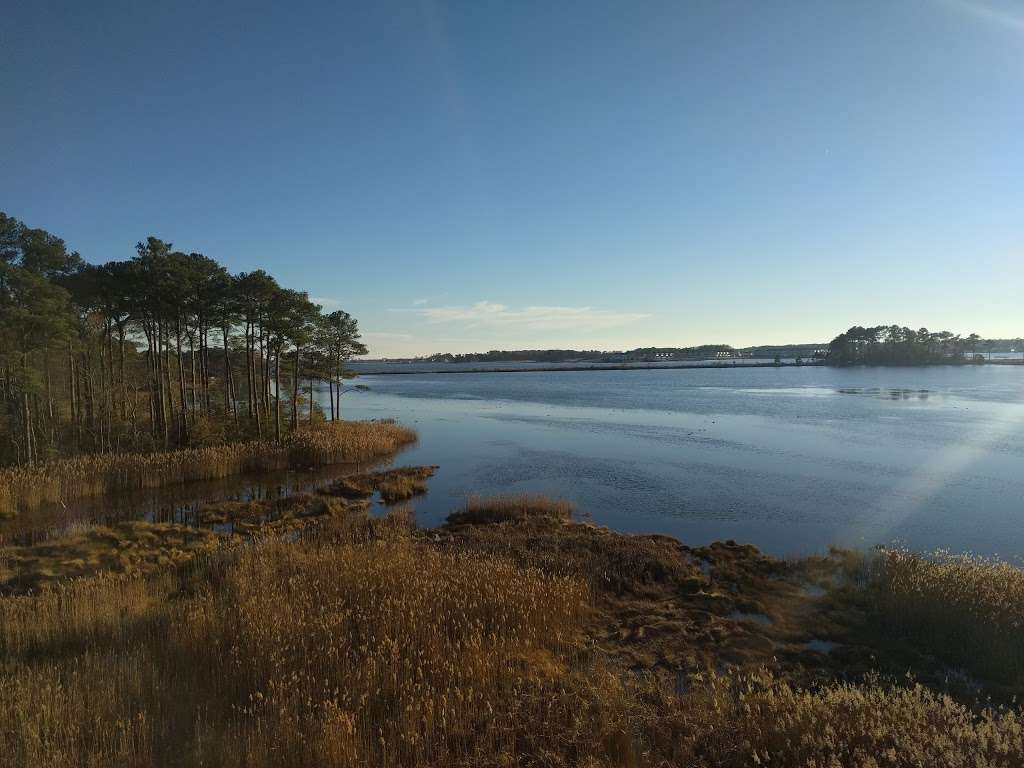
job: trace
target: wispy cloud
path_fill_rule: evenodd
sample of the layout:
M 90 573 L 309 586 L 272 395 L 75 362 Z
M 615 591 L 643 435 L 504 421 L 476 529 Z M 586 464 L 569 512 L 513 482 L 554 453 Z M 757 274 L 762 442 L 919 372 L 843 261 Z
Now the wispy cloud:
M 483 300 L 470 305 L 400 309 L 391 310 L 397 312 L 411 312 L 422 317 L 431 323 L 462 323 L 471 326 L 501 327 L 534 330 L 559 330 L 576 329 L 597 330 L 624 325 L 649 317 L 648 313 L 619 312 L 591 307 L 549 306 L 528 306 L 516 309 L 506 305 Z
M 1024 14 L 1019 10 L 1013 10 L 1015 5 L 999 5 L 988 0 L 945 0 L 946 4 L 950 5 L 976 17 L 1019 32 L 1024 32 Z
M 429 303 L 429 299 L 425 298 L 416 299 L 412 302 L 414 306 L 421 306 Z

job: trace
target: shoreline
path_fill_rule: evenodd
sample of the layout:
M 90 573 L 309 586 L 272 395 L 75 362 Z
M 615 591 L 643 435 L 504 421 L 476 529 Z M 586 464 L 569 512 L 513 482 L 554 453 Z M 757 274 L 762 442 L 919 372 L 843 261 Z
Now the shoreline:
M 470 497 L 440 524 L 421 528 L 406 501 L 427 493 L 435 465 L 421 465 L 348 475 L 311 492 L 279 497 L 200 502 L 194 524 L 140 521 L 74 526 L 63 537 L 37 545 L 0 548 L 0 658 L 17 695 L 10 697 L 8 748 L 45 757 L 34 734 L 66 721 L 87 723 L 89 731 L 72 731 L 59 750 L 85 756 L 95 742 L 114 743 L 125 722 L 152 765 L 164 765 L 184 747 L 220 764 L 259 732 L 312 744 L 325 733 L 359 761 L 330 763 L 339 750 L 318 747 L 306 765 L 384 764 L 384 750 L 403 745 L 399 765 L 419 765 L 411 733 L 437 751 L 450 742 L 451 726 L 430 717 L 444 705 L 459 734 L 485 732 L 441 765 L 464 765 L 485 756 L 532 754 L 527 750 L 498 751 L 487 729 L 496 716 L 534 736 L 560 711 L 568 718 L 538 753 L 559 755 L 559 765 L 576 765 L 577 745 L 564 746 L 562 733 L 597 733 L 612 722 L 615 738 L 635 752 L 648 751 L 662 763 L 731 768 L 735 763 L 695 763 L 691 757 L 716 749 L 722 734 L 771 733 L 790 722 L 790 741 L 821 731 L 836 734 L 822 749 L 879 737 L 875 752 L 891 744 L 889 723 L 919 723 L 897 746 L 912 752 L 936 741 L 951 717 L 961 724 L 956 756 L 975 756 L 978 739 L 995 738 L 1008 755 L 1020 739 L 1024 660 L 1019 651 L 1024 572 L 1006 563 L 895 550 L 831 550 L 826 554 L 781 559 L 729 538 L 698 546 L 675 536 L 627 533 L 590 522 L 568 500 L 530 495 Z M 39 672 L 69 682 L 58 707 L 40 693 Z M 100 714 L 90 708 L 89 691 L 113 690 Z M 601 736 L 587 754 L 606 757 L 608 740 Z M 97 765 L 120 765 L 119 754 Z M 787 720 L 796 701 L 803 714 Z M 849 706 L 863 708 L 860 725 Z
M 517 373 L 572 372 L 656 370 L 754 369 L 769 368 L 915 368 L 938 367 L 981 367 L 989 365 L 1006 366 L 1024 366 L 1024 360 L 1000 359 L 981 362 L 946 363 L 928 363 L 917 365 L 869 365 L 863 364 L 853 365 L 831 366 L 821 361 L 815 361 L 799 363 L 791 362 L 757 362 L 737 364 L 722 363 L 670 364 L 641 363 L 637 364 L 589 364 L 572 367 L 559 367 L 552 365 L 529 368 L 501 368 L 489 367 L 447 370 L 443 368 L 427 370 L 375 370 L 369 371 L 353 370 L 359 376 L 427 375 L 444 374 Z
M 714 363 L 680 364 L 657 364 L 651 363 L 629 364 L 589 364 L 576 367 L 564 367 L 548 366 L 532 368 L 481 368 L 450 370 L 439 369 L 426 371 L 418 370 L 414 371 L 392 370 L 356 372 L 359 376 L 394 375 L 453 374 L 482 373 L 517 373 L 599 371 L 608 370 L 657 370 L 759 368 L 802 367 L 824 367 L 824 363 L 816 362 L 800 363 L 786 362 L 774 363 L 774 362 L 731 364 L 718 362 Z

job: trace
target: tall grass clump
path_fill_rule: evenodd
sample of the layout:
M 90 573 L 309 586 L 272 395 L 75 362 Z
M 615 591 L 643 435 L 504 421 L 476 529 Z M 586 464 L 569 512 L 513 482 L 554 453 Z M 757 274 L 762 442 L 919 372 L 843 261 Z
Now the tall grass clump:
M 468 498 L 464 508 L 449 515 L 446 521 L 451 525 L 509 523 L 535 520 L 570 521 L 575 508 L 572 502 L 540 495 L 526 494 L 511 494 L 509 495 L 483 496 L 472 495 Z
M 868 592 L 875 617 L 887 632 L 912 639 L 950 660 L 1007 683 L 1024 681 L 1024 570 L 1004 561 L 968 555 L 954 555 L 942 552 L 924 555 L 900 549 L 879 551 L 867 564 Z
M 388 455 L 416 439 L 415 431 L 389 421 L 323 422 L 303 427 L 287 435 L 283 445 L 257 440 L 147 454 L 98 454 L 59 460 L 32 466 L 0 469 L 0 517 L 30 510 L 47 503 L 65 503 L 77 498 L 227 477 L 238 474 L 370 460 Z
M 744 768 L 755 765 L 789 767 L 817 766 L 826 767 L 941 766 L 945 768 L 1015 768 L 1024 764 L 1024 720 L 1016 710 L 986 709 L 978 712 L 918 684 L 901 687 L 872 680 L 859 684 L 834 683 L 815 690 L 800 688 L 763 670 L 754 673 L 714 677 L 683 697 L 674 697 L 657 708 L 667 712 L 658 722 L 657 740 L 675 740 L 679 764 L 717 768 Z
M 309 467 L 333 464 L 365 461 L 392 453 L 417 439 L 416 431 L 389 420 L 376 421 L 350 421 L 322 422 L 298 429 L 287 436 L 285 442 L 291 467 Z
M 243 746 L 229 763 L 249 766 L 322 765 L 428 766 L 458 764 L 473 754 L 513 753 L 517 716 L 527 715 L 517 691 L 529 688 L 558 668 L 576 640 L 587 590 L 578 582 L 517 568 L 505 560 L 394 545 L 298 552 L 291 546 L 271 546 L 245 557 L 229 578 L 227 616 L 219 642 L 230 644 L 234 678 L 245 683 L 239 694 L 248 702 L 234 735 Z

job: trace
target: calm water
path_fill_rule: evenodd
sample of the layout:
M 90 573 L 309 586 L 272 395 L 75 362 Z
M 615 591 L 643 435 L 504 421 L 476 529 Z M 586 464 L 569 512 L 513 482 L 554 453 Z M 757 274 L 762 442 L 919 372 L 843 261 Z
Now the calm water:
M 694 544 L 730 537 L 781 555 L 820 551 L 832 543 L 861 546 L 897 542 L 921 549 L 945 548 L 1011 557 L 1024 557 L 1024 367 L 983 366 L 915 369 L 788 368 L 436 374 L 406 376 L 364 375 L 360 380 L 372 389 L 344 395 L 346 418 L 396 418 L 419 429 L 420 443 L 400 455 L 395 464 L 440 464 L 429 494 L 415 505 L 421 524 L 436 524 L 470 493 L 542 492 L 569 497 L 596 521 L 622 530 L 669 533 Z

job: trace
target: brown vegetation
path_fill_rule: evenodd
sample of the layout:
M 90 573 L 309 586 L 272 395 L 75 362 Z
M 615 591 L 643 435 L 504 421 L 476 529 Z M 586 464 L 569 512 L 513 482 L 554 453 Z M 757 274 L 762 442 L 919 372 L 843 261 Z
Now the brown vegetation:
M 202 552 L 210 552 L 218 546 L 218 537 L 210 531 L 183 525 L 137 521 L 116 524 L 112 526 L 84 525 L 74 526 L 63 536 L 53 541 L 29 546 L 11 546 L 0 549 L 0 589 L 7 591 L 23 591 L 36 588 L 43 584 L 104 572 L 131 574 L 144 574 L 181 563 Z
M 388 420 L 375 421 L 343 421 L 315 423 L 290 433 L 285 440 L 290 467 L 310 467 L 333 464 L 362 462 L 388 455 L 416 440 L 416 431 Z
M 349 462 L 362 462 L 388 455 L 416 439 L 415 431 L 389 421 L 314 422 L 289 434 L 282 445 L 261 441 L 249 441 L 216 446 L 153 453 L 105 454 L 59 460 L 44 464 L 0 469 L 0 516 L 8 516 L 49 503 L 65 503 L 76 498 L 105 494 L 291 467 L 306 467 Z
M 1024 684 L 1024 570 L 1005 562 L 972 556 L 956 556 L 945 553 L 923 555 L 903 550 L 883 550 L 866 561 L 869 610 L 884 632 L 925 645 L 951 662 L 967 666 L 981 674 L 1011 683 Z
M 570 520 L 574 509 L 572 504 L 564 500 L 535 495 L 520 494 L 485 497 L 471 495 L 463 509 L 448 516 L 448 525 L 508 523 L 545 520 L 566 522 Z
M 383 471 L 343 477 L 321 491 L 324 495 L 361 500 L 370 498 L 375 491 L 379 491 L 383 502 L 390 505 L 427 493 L 427 481 L 437 470 L 438 466 L 414 466 L 396 468 Z
M 418 532 L 405 509 L 373 518 L 359 500 L 305 495 L 290 500 L 295 516 L 330 509 L 288 537 L 256 537 L 248 547 L 220 547 L 147 574 L 144 569 L 56 583 L 33 595 L 0 597 L 0 752 L 18 766 L 360 766 L 752 766 L 1024 766 L 1024 723 L 1016 710 L 978 707 L 915 683 L 896 684 L 867 675 L 842 683 L 827 654 L 798 648 L 802 621 L 835 604 L 801 589 L 809 574 L 828 576 L 827 563 L 779 562 L 733 542 L 691 549 L 668 537 L 630 536 L 570 520 L 568 505 L 544 499 L 473 500 L 442 529 Z

